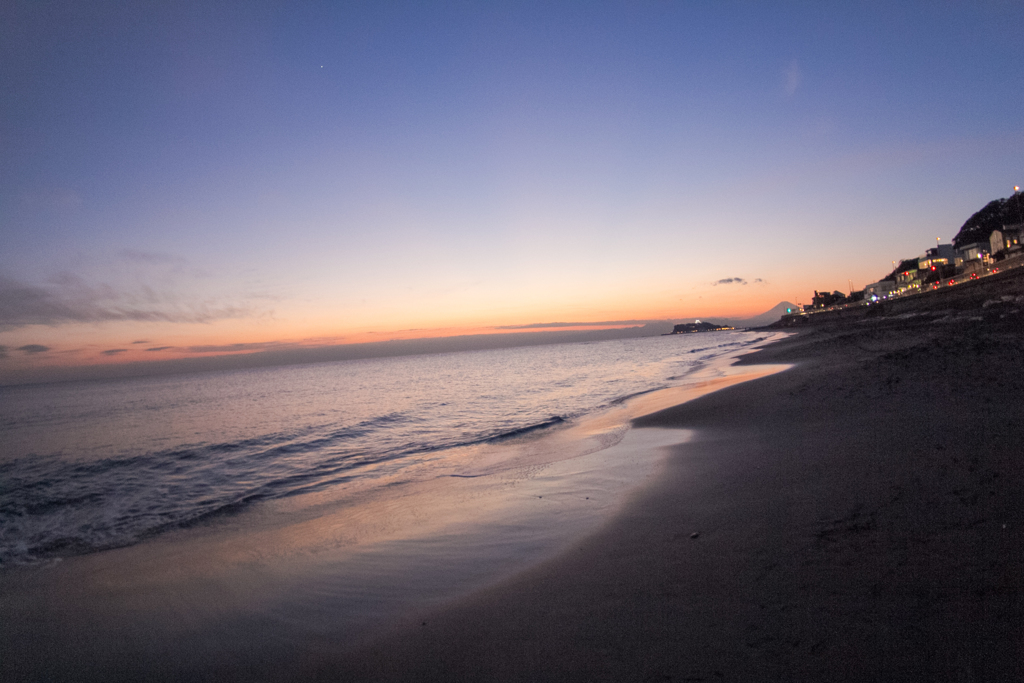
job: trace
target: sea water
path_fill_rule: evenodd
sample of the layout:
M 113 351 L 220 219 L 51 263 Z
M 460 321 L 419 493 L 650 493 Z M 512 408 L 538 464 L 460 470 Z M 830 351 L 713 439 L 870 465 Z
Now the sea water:
M 481 444 L 495 444 L 562 428 L 633 395 L 682 383 L 709 358 L 756 343 L 764 337 L 749 331 L 550 345 L 182 375 L 0 388 L 0 568 L 127 546 L 162 533 L 240 511 L 260 502 L 328 492 L 340 495 L 354 482 L 362 492 L 375 483 L 391 484 L 405 472 L 458 476 L 451 464 L 461 449 Z
M 217 672 L 217 680 L 307 680 L 304 667 L 326 665 L 402 622 L 419 624 L 437 609 L 557 555 L 598 529 L 664 463 L 664 448 L 687 440 L 685 429 L 630 429 L 629 420 L 770 369 L 733 367 L 731 359 L 772 336 L 738 331 L 342 362 L 191 375 L 1 388 L 0 403 L 0 680 L 126 681 L 147 679 L 198 680 Z

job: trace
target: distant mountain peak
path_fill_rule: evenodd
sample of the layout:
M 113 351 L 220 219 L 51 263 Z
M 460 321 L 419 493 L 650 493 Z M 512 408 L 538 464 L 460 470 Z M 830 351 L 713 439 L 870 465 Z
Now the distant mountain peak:
M 736 328 L 753 327 L 764 327 L 780 320 L 782 316 L 799 308 L 796 304 L 783 300 L 767 311 L 751 318 L 741 319 L 712 317 L 709 320 L 718 324 L 731 326 Z

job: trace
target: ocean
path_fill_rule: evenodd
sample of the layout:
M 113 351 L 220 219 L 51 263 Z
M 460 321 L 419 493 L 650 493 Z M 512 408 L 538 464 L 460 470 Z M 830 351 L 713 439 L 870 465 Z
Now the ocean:
M 514 574 L 563 551 L 608 520 L 644 482 L 657 475 L 667 447 L 687 440 L 686 430 L 630 429 L 629 420 L 766 369 L 731 368 L 731 358 L 775 336 L 735 331 L 340 362 L 199 374 L 0 388 L 0 678 L 7 680 L 134 680 L 160 669 L 173 681 L 241 661 L 252 663 L 255 677 L 290 671 L 295 659 L 353 647 L 383 629 Z
M 0 567 L 119 548 L 170 530 L 239 511 L 258 502 L 325 492 L 357 481 L 362 491 L 374 481 L 389 482 L 416 467 L 416 477 L 459 475 L 448 467 L 466 447 L 510 441 L 562 427 L 635 395 L 680 384 L 711 358 L 755 343 L 764 337 L 748 331 L 565 344 L 241 370 L 225 372 L 0 388 Z

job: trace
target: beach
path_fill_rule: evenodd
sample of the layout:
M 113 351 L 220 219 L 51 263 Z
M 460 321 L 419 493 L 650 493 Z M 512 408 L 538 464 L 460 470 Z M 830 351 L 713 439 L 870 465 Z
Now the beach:
M 732 366 L 735 357 L 784 333 L 735 332 L 362 361 L 207 375 L 19 388 L 5 405 L 6 445 L 0 472 L 0 680 L 301 680 L 309 662 L 334 661 L 377 639 L 410 615 L 429 612 L 499 583 L 559 554 L 618 514 L 625 497 L 656 477 L 664 462 L 663 448 L 689 439 L 688 429 L 630 429 L 630 421 L 732 384 L 781 370 L 784 366 Z
M 0 683 L 277 683 L 1024 682 L 1024 89 L 1024 0 L 871 2 L 568 1 L 524 2 L 0 0 Z
M 1014 280 L 962 291 L 958 299 L 924 298 L 892 315 L 859 316 L 803 327 L 800 334 L 745 358 L 744 363 L 792 363 L 791 370 L 728 388 L 634 421 L 637 427 L 684 428 L 696 432 L 692 440 L 671 448 L 664 471 L 610 523 L 557 558 L 447 608 L 413 618 L 376 643 L 343 657 L 310 663 L 303 675 L 321 680 L 486 681 L 784 681 L 1007 681 L 1024 679 L 1024 477 L 1020 399 L 1024 392 L 1023 299 Z
M 597 446 L 623 418 L 613 412 L 516 446 L 524 466 L 502 470 L 500 488 L 486 483 L 491 461 L 480 455 L 458 476 L 427 480 L 363 513 L 368 534 L 385 535 L 366 548 L 352 544 L 351 507 L 325 505 L 290 514 L 284 502 L 124 548 L 66 560 L 43 572 L 15 571 L 3 578 L 2 672 L 7 680 L 497 681 L 1009 681 L 1024 677 L 1024 467 L 1020 465 L 1024 298 L 1007 279 L 897 307 L 801 324 L 791 336 L 713 370 L 706 382 L 631 398 L 614 409 L 628 411 L 634 428 L 612 447 Z M 398 518 L 416 520 L 421 532 L 394 535 Z M 536 461 L 540 443 L 551 461 Z

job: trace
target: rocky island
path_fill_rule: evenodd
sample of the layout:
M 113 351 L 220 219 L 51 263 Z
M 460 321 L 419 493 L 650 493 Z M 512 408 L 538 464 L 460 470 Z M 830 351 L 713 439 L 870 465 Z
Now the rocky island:
M 706 332 L 728 330 L 736 329 L 734 327 L 706 322 L 702 322 L 698 320 L 693 323 L 683 323 L 674 325 L 673 330 L 671 334 L 682 334 Z

